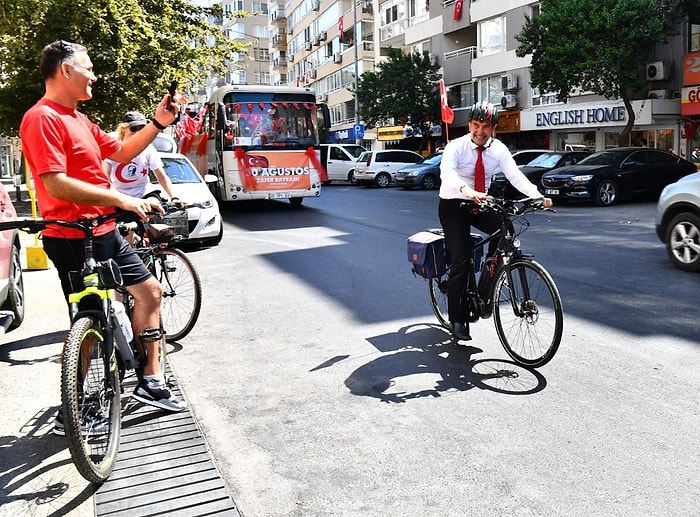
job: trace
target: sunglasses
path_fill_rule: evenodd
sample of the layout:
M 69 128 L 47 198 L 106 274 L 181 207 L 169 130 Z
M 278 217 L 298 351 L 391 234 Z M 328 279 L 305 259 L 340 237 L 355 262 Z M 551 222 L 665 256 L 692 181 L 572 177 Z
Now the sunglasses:
M 130 126 L 131 133 L 132 132 L 137 132 L 144 128 L 146 126 L 142 125 L 140 126 Z

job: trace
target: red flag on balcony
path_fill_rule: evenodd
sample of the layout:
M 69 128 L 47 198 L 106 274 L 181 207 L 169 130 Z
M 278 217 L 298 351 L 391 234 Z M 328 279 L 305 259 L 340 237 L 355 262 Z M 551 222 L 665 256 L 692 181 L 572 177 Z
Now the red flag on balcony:
M 463 4 L 463 0 L 456 0 L 454 10 L 454 14 L 453 19 L 456 20 L 460 20 L 461 18 Z
M 340 16 L 338 22 L 338 30 L 341 43 L 343 42 L 344 36 L 344 29 L 343 16 Z
M 441 115 L 442 121 L 447 124 L 451 124 L 454 119 L 454 114 L 453 110 L 449 107 L 448 102 L 446 87 L 445 88 L 444 80 L 440 79 L 439 82 L 440 97 L 441 111 Z

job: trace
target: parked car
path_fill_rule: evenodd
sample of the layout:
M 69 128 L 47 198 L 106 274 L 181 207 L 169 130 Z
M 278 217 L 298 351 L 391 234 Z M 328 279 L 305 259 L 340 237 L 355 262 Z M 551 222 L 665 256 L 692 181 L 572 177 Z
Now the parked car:
M 217 182 L 216 176 L 206 175 L 203 179 L 194 166 L 186 156 L 176 153 L 159 153 L 164 165 L 164 170 L 172 182 L 174 195 L 188 204 L 196 204 L 197 206 L 188 208 L 188 230 L 189 236 L 185 242 L 197 242 L 208 245 L 216 245 L 221 242 L 223 235 L 223 225 L 218 204 L 207 184 Z M 151 175 L 151 182 L 157 190 L 159 186 L 154 175 Z
M 657 206 L 656 231 L 659 238 L 665 243 L 668 255 L 674 265 L 679 269 L 696 272 L 700 271 L 700 173 L 698 172 L 682 178 L 678 181 L 665 187 L 660 195 Z
M 21 244 L 18 230 L 7 230 L 0 232 L 0 327 L 6 331 L 12 330 L 20 326 L 24 318 L 25 308 L 23 279 L 21 261 Z M 17 219 L 17 213 L 10 197 L 4 185 L 0 182 L 0 222 L 9 222 Z
M 627 147 L 625 148 L 613 148 L 594 153 L 574 165 L 558 168 L 544 174 L 541 181 L 541 190 L 548 196 L 560 200 L 583 199 L 592 200 L 600 206 L 611 206 L 621 198 L 629 198 L 641 196 L 657 197 L 665 186 L 678 180 L 682 177 L 697 171 L 695 164 L 668 152 L 651 148 Z
M 440 166 L 442 158 L 442 152 L 437 152 L 425 158 L 421 161 L 415 164 L 405 166 L 398 171 L 395 176 L 395 180 L 397 184 L 405 189 L 410 189 L 414 187 L 419 187 L 425 190 L 431 190 L 439 187 L 441 183 L 440 176 Z
M 527 149 L 523 150 L 513 151 L 512 155 L 517 165 L 525 165 L 537 157 L 544 153 L 551 152 L 551 150 L 547 149 Z
M 519 167 L 525 176 L 534 184 L 539 186 L 543 174 L 559 167 L 575 164 L 592 153 L 584 151 L 546 151 L 536 157 L 525 165 Z M 521 193 L 513 187 L 502 172 L 497 172 L 492 177 L 490 191 L 493 195 L 501 195 L 510 199 L 522 197 Z
M 352 144 L 321 144 L 321 161 L 326 169 L 328 176 L 327 184 L 333 181 L 348 181 L 354 184 L 354 172 L 356 160 L 362 153 L 368 151 L 363 146 Z
M 396 172 L 407 164 L 414 164 L 424 160 L 421 155 L 412 151 L 404 150 L 382 150 L 378 151 L 368 151 L 363 153 L 358 159 L 356 164 L 354 177 L 357 184 L 369 186 L 373 184 L 379 187 L 386 187 L 390 185 L 394 179 Z

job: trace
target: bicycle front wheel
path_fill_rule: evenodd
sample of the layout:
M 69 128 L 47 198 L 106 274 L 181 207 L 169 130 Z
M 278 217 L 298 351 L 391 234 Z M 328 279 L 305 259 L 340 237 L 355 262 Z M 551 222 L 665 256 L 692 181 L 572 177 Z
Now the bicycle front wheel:
M 105 343 L 105 335 L 98 320 L 87 317 L 81 317 L 73 324 L 64 343 L 61 380 L 62 412 L 65 431 L 71 456 L 78 471 L 87 481 L 101 483 L 108 478 L 112 471 L 117 457 L 121 428 L 119 373 L 114 356 L 109 357 Z
M 429 279 L 428 285 L 429 289 L 429 294 L 432 308 L 438 320 L 443 327 L 449 328 L 448 302 L 447 293 L 447 287 L 450 269 L 448 267 L 448 271 L 439 277 Z
M 509 284 L 506 268 L 502 269 L 496 282 L 493 299 L 494 321 L 499 339 L 510 357 L 517 363 L 526 367 L 541 367 L 552 359 L 560 344 L 563 328 L 563 312 L 561 298 L 556 286 L 548 272 L 537 262 L 527 259 L 518 259 L 511 264 L 511 277 L 513 285 Z
M 198 273 L 189 259 L 182 250 L 169 248 L 158 251 L 153 264 L 154 275 L 161 285 L 163 293 L 161 305 L 161 314 L 163 326 L 167 341 L 171 342 L 180 340 L 190 333 L 197 321 L 201 307 L 201 283 Z

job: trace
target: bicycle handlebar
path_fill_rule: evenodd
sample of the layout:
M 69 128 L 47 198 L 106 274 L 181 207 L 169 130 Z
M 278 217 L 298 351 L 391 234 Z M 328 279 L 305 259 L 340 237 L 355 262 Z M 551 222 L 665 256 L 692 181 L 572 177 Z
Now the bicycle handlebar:
M 27 219 L 4 222 L 0 222 L 0 231 L 17 229 L 32 234 L 40 231 L 51 225 L 59 226 L 76 229 L 82 231 L 86 236 L 90 235 L 93 228 L 101 226 L 111 220 L 118 222 L 131 222 L 139 219 L 136 213 L 128 211 L 117 211 L 112 213 L 90 218 L 80 219 L 76 221 L 56 220 L 45 219 L 33 220 Z
M 554 208 L 544 208 L 543 203 L 544 197 L 526 197 L 519 199 L 509 200 L 502 198 L 497 198 L 493 196 L 487 196 L 484 202 L 478 204 L 470 200 L 465 200 L 462 204 L 463 206 L 477 210 L 491 210 L 509 216 L 519 216 L 529 212 L 533 212 L 538 210 L 556 212 Z

